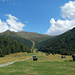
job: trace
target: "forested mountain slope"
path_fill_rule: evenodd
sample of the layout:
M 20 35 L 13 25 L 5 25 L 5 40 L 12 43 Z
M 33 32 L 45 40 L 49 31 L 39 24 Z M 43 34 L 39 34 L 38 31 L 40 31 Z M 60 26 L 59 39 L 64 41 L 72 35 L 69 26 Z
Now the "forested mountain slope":
M 29 49 L 31 49 L 33 44 L 30 40 L 22 37 L 15 32 L 12 32 L 8 30 L 2 33 L 0 33 L 0 36 L 10 38 L 16 40 L 16 41 L 24 43 L 25 45 L 29 47 Z
M 16 32 L 22 37 L 27 38 L 34 42 L 35 44 L 36 47 L 40 42 L 47 40 L 51 38 L 54 38 L 55 36 L 46 35 L 44 34 L 40 34 L 32 32 L 20 31 L 22 32 Z
M 21 42 L 19 42 L 10 38 L 2 37 L 0 35 L 0 57 L 4 57 L 3 56 L 11 53 L 24 52 L 31 52 L 31 51 L 28 46 Z
M 70 54 L 70 55 L 75 53 L 75 28 L 73 28 L 73 29 L 66 32 L 62 34 L 51 40 L 48 40 L 46 43 L 46 41 L 42 43 L 44 44 L 40 47 L 39 48 L 38 50 L 41 51 L 49 53 L 53 53 L 54 55 L 54 53 L 63 54 Z
M 35 46 L 39 44 L 39 43 L 43 41 L 54 37 L 54 36 L 45 35 L 32 32 L 27 32 L 23 31 L 19 32 L 13 32 L 8 30 L 2 33 L 0 33 L 0 37 L 4 38 L 2 39 L 7 38 L 12 39 L 15 43 L 15 41 L 18 42 L 22 43 L 26 46 L 24 47 L 27 47 L 27 51 L 29 52 L 33 50 Z M 3 44 L 4 47 L 7 45 L 4 43 L 0 43 Z M 8 42 L 9 46 L 11 45 L 9 44 Z M 1 38 L 0 40 L 2 41 Z M 13 42 L 13 44 L 12 47 L 14 44 Z M 9 49 L 11 50 L 10 47 Z M 17 42 L 16 44 L 18 44 Z M 15 45 L 15 47 L 16 47 L 16 46 Z M 16 49 L 15 48 L 15 50 L 16 50 Z M 10 51 L 10 53 L 11 53 L 11 52 Z

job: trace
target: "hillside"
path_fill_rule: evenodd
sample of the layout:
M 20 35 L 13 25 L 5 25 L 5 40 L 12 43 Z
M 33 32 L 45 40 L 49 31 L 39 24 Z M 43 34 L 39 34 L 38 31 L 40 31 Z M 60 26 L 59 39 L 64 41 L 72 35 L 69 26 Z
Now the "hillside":
M 22 32 L 17 32 L 17 34 L 24 38 L 30 39 L 31 41 L 35 43 L 35 47 L 36 46 L 41 42 L 55 37 L 56 36 L 51 36 L 43 34 L 40 34 L 32 32 L 20 31 Z
M 47 39 L 53 38 L 53 36 L 46 35 L 44 34 L 40 34 L 32 32 L 20 31 L 22 32 L 16 32 L 23 37 L 30 39 L 35 42 L 40 42 Z
M 10 54 L 12 53 L 23 52 L 30 52 L 32 51 L 28 48 L 30 47 L 21 42 L 19 42 L 10 38 L 2 37 L 0 35 L 0 57 L 4 57 L 2 56 Z
M 62 54 L 67 54 L 65 55 L 70 54 L 70 55 L 74 53 L 75 53 L 75 49 L 74 51 L 75 47 L 75 28 L 71 29 L 73 30 L 69 30 L 69 31 L 62 34 L 51 40 L 48 40 L 42 43 L 44 44 L 40 47 L 39 48 L 38 50 L 41 51 L 49 53 L 57 54 L 55 53 Z
M 8 30 L 2 33 L 0 33 L 0 36 L 10 38 L 19 42 L 20 42 L 24 43 L 28 48 L 29 46 L 29 50 L 33 50 L 36 46 L 37 47 L 38 44 L 43 41 L 47 40 L 51 38 L 54 38 L 56 36 L 52 36 L 40 34 L 32 32 L 20 31 L 22 32 L 12 32 Z
M 28 45 L 30 50 L 31 49 L 33 44 L 29 39 L 26 39 L 22 37 L 15 32 L 12 32 L 8 30 L 2 33 L 0 33 L 0 36 L 10 38 L 16 40 L 16 41 L 24 43 L 27 47 Z

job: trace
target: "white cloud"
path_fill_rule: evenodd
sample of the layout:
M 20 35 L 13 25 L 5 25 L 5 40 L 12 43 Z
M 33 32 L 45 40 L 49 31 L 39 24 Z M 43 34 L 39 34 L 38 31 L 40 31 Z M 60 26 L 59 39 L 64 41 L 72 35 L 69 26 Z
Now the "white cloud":
M 75 19 L 75 1 L 70 1 L 63 6 L 61 6 L 62 16 L 64 18 Z
M 12 14 L 9 14 L 5 15 L 9 18 L 6 20 L 7 24 L 11 25 L 9 27 L 10 32 L 11 31 L 13 31 L 17 32 L 23 30 L 23 28 L 25 25 L 18 21 L 18 17 L 17 19 L 16 17 L 11 15 Z
M 6 14 L 7 18 L 6 22 L 3 21 L 3 23 L 0 18 L 0 32 L 1 33 L 7 30 L 18 32 L 18 31 L 22 31 L 24 26 L 26 26 L 20 22 L 19 22 L 17 17 L 10 15 L 12 14 L 7 14 L 7 16 Z
M 75 20 L 70 20 L 72 21 L 68 20 L 60 20 L 59 18 L 59 20 L 55 22 L 55 19 L 53 17 L 50 21 L 51 26 L 50 27 L 46 33 L 46 34 L 53 35 L 58 35 L 63 33 L 68 30 L 73 28 L 74 26 L 75 28 Z
M 8 25 L 7 24 L 7 23 L 1 21 L 1 18 L 0 21 L 0 33 L 5 31 L 9 29 Z
M 75 28 L 75 1 L 70 1 L 63 6 L 61 6 L 61 11 L 63 19 L 64 18 L 67 20 L 60 20 L 60 19 L 56 21 L 55 20 L 53 17 L 50 21 L 51 26 L 50 27 L 46 33 L 46 34 L 53 35 L 58 35 L 63 33 L 68 30 L 73 28 L 74 26 Z M 67 19 L 65 18 L 69 18 Z

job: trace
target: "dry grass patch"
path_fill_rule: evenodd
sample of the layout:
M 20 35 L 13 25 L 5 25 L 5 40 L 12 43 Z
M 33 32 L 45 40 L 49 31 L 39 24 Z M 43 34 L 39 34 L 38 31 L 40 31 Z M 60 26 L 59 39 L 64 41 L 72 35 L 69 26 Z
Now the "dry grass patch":
M 0 64 L 1 64 L 14 61 L 19 61 L 24 59 L 31 58 L 31 56 L 26 56 L 24 55 L 28 53 L 25 52 L 19 52 L 21 53 L 16 53 L 7 55 L 4 57 L 0 57 Z
M 37 53 L 36 54 L 37 59 L 38 57 L 38 62 L 39 62 L 52 61 L 59 61 L 59 62 L 67 60 L 73 60 L 72 56 L 64 55 L 67 57 L 65 58 L 61 58 L 62 55 L 58 54 L 53 55 L 51 54 L 47 56 L 45 53 L 39 52 Z M 29 62 L 34 60 L 31 60 L 33 59 L 27 61 L 29 61 Z

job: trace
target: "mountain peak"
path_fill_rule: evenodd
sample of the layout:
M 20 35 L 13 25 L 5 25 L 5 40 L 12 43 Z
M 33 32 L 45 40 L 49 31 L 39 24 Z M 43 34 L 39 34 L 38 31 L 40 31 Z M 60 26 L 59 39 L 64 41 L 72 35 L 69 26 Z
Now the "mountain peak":
M 12 32 L 10 30 L 6 30 L 5 32 Z

